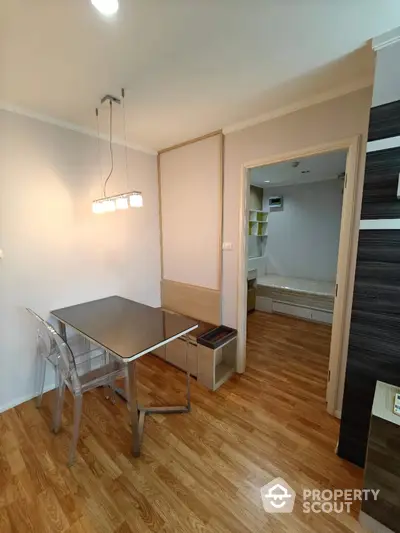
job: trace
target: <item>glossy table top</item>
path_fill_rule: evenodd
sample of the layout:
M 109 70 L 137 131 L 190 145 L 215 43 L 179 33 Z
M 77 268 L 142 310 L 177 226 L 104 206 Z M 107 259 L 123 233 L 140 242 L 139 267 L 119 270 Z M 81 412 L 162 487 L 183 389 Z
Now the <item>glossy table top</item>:
M 155 308 L 116 296 L 106 298 L 51 311 L 51 314 L 64 324 L 70 326 L 95 343 L 127 361 L 133 360 L 197 328 L 199 322 L 179 315 L 169 313 L 159 308 Z

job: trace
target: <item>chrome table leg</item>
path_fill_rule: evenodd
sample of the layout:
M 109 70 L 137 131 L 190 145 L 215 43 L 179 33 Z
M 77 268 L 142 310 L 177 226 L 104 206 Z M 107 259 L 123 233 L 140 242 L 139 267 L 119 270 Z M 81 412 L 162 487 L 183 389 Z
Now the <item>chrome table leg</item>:
M 132 361 L 128 363 L 129 387 L 129 396 L 130 411 L 132 434 L 132 454 L 136 457 L 140 456 L 140 443 L 139 420 L 139 413 L 137 403 L 137 394 L 136 371 L 136 361 Z
M 137 399 L 136 365 L 136 361 L 128 362 L 129 390 L 126 391 L 121 388 L 116 388 L 115 392 L 130 403 L 130 412 L 132 431 L 132 452 L 135 457 L 140 456 L 140 450 L 143 437 L 145 418 L 147 414 L 166 414 L 187 413 L 191 411 L 190 382 L 190 372 L 188 364 L 188 339 L 186 339 L 186 405 L 170 406 L 138 406 Z

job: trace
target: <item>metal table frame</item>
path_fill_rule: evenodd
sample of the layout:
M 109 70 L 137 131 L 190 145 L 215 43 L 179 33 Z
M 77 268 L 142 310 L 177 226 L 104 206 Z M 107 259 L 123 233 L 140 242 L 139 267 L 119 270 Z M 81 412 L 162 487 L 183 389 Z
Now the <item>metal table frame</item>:
M 130 413 L 132 433 L 132 455 L 135 457 L 140 457 L 141 445 L 143 439 L 145 416 L 152 414 L 166 414 L 187 413 L 191 412 L 190 382 L 190 374 L 188 364 L 188 348 L 189 340 L 187 336 L 189 332 L 199 327 L 196 325 L 169 339 L 157 345 L 153 346 L 146 351 L 135 356 L 131 360 L 122 357 L 106 348 L 80 331 L 78 333 L 88 341 L 93 343 L 102 348 L 125 363 L 128 368 L 128 374 L 129 390 L 127 395 L 123 389 L 117 388 L 116 392 L 128 402 L 128 406 Z M 137 380 L 136 361 L 142 356 L 150 353 L 157 348 L 185 336 L 186 348 L 185 352 L 186 374 L 186 405 L 174 406 L 139 406 L 137 400 Z M 73 327 L 69 324 L 67 324 L 57 317 L 54 317 L 58 320 L 60 334 L 66 341 L 66 325 Z
M 132 449 L 132 454 L 136 457 L 140 456 L 140 449 L 144 431 L 145 416 L 151 414 L 166 414 L 187 413 L 191 412 L 190 384 L 190 373 L 188 367 L 188 340 L 186 337 L 186 351 L 185 355 L 186 371 L 186 405 L 170 406 L 141 406 L 137 404 L 137 383 L 136 360 L 128 363 L 129 385 L 129 394 L 130 398 L 129 403 L 132 431 L 134 435 Z M 123 391 L 116 391 L 126 399 L 125 395 L 120 393 Z M 180 335 L 184 336 L 185 334 Z

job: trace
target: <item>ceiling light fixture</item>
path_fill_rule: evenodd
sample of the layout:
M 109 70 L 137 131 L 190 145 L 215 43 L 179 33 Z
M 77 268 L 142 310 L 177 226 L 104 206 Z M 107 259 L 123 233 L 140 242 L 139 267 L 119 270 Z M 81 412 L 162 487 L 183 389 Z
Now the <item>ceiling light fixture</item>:
M 270 180 L 266 180 L 265 183 L 270 183 Z
M 92 5 L 101 13 L 106 16 L 111 16 L 115 14 L 118 10 L 119 8 L 119 1 L 117 0 L 91 0 Z
M 108 102 L 110 107 L 109 116 L 109 147 L 111 159 L 111 169 L 104 183 L 103 193 L 104 197 L 93 201 L 92 206 L 93 213 L 98 214 L 109 212 L 113 212 L 117 210 L 124 210 L 129 208 L 129 206 L 137 208 L 143 206 L 143 200 L 141 192 L 135 191 L 109 196 L 108 197 L 106 192 L 107 184 L 113 173 L 114 167 L 114 156 L 112 140 L 113 116 L 113 104 L 121 104 L 121 99 L 115 97 L 108 94 L 102 98 L 101 103 Z M 128 156 L 127 151 L 126 128 L 125 97 L 125 90 L 122 88 L 122 96 L 124 120 L 125 150 L 126 178 L 128 183 Z M 100 165 L 100 140 L 99 117 L 99 111 L 96 107 L 97 126 L 98 134 L 98 147 L 99 167 Z

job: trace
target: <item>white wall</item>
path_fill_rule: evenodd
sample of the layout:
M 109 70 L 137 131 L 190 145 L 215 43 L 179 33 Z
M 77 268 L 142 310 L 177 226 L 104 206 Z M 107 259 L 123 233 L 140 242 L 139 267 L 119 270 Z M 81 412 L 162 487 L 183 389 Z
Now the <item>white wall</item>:
M 134 189 L 143 191 L 144 208 L 101 215 L 91 214 L 91 200 L 102 196 L 102 185 L 97 162 L 97 139 L 8 112 L 0 111 L 0 248 L 4 253 L 4 259 L 0 260 L 0 360 L 1 364 L 0 385 L 0 411 L 34 395 L 35 355 L 35 333 L 32 321 L 23 308 L 31 307 L 47 319 L 49 310 L 114 294 L 124 296 L 155 306 L 160 305 L 160 270 L 158 193 L 155 156 L 129 150 L 129 184 L 126 179 L 123 147 L 115 146 L 115 175 L 109 180 L 108 194 Z M 108 173 L 109 157 L 107 143 L 101 142 L 103 174 Z
M 225 140 L 224 210 L 223 241 L 232 243 L 233 249 L 223 253 L 223 324 L 237 328 L 238 264 L 239 220 L 241 182 L 243 165 L 257 161 L 261 161 L 290 152 L 349 138 L 361 134 L 365 143 L 367 133 L 372 93 L 372 86 L 332 100 L 308 107 L 287 115 L 226 135 Z M 360 204 L 364 171 L 365 153 L 363 149 L 360 158 L 359 178 L 356 201 Z M 354 248 L 353 252 L 354 258 L 356 253 Z
M 266 273 L 284 276 L 311 279 L 321 281 L 335 281 L 336 275 L 339 240 L 342 202 L 343 180 L 333 179 L 333 180 L 264 189 L 264 209 L 268 211 L 268 197 L 273 196 L 283 196 L 283 210 L 271 210 L 268 220 L 268 233 L 265 261 Z

